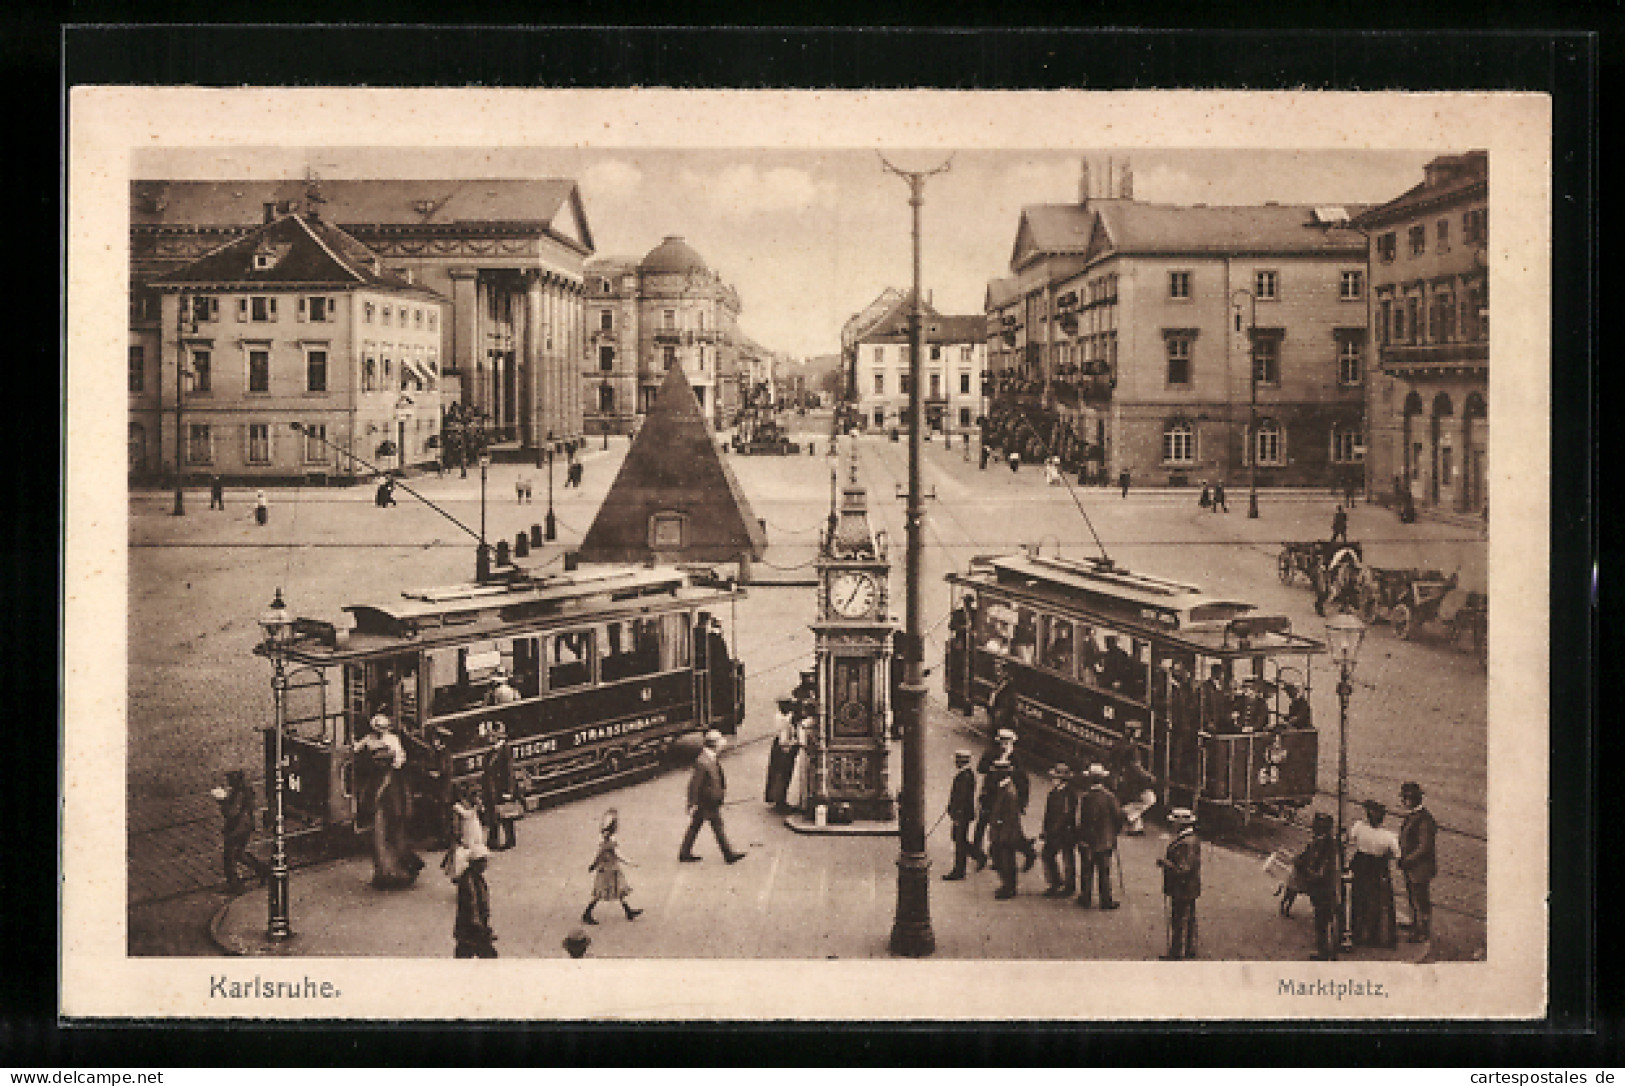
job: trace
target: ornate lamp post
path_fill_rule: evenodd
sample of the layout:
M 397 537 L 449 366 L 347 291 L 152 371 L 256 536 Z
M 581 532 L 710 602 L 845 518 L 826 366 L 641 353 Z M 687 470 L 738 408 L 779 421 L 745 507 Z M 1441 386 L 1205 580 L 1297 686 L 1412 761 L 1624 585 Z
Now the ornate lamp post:
M 1249 308 L 1249 317 L 1246 329 L 1248 333 L 1248 358 L 1250 397 L 1250 417 L 1248 441 L 1251 446 L 1248 453 L 1249 475 L 1249 500 L 1247 516 L 1251 519 L 1257 519 L 1259 515 L 1257 488 L 1257 445 L 1258 437 L 1257 388 L 1258 380 L 1256 350 L 1256 297 L 1251 291 L 1241 289 L 1233 292 L 1232 300 L 1236 308 L 1235 319 L 1237 332 L 1242 331 L 1240 299 L 1245 298 Z
M 491 462 L 490 454 L 482 449 L 479 460 L 480 474 L 480 524 L 479 541 L 477 547 L 476 580 L 482 582 L 490 578 L 492 557 L 486 534 L 486 501 L 488 468 Z
M 194 303 L 188 295 L 178 295 L 177 300 L 175 435 L 175 490 L 172 516 L 185 516 L 184 495 L 185 471 L 185 443 L 182 424 L 185 385 L 192 377 L 192 373 L 186 366 L 187 345 L 185 339 L 188 315 Z M 194 322 L 190 330 L 195 335 L 197 328 Z
M 553 542 L 556 538 L 556 520 L 554 508 L 554 465 L 557 448 L 557 443 L 552 431 L 547 433 L 548 506 L 544 520 L 544 540 Z
M 287 864 L 284 807 L 286 765 L 283 746 L 287 684 L 284 654 L 292 633 L 293 619 L 284 601 L 279 587 L 269 608 L 258 620 L 265 634 L 261 645 L 274 667 L 272 684 L 274 704 L 273 852 L 268 890 L 268 915 L 267 938 L 277 943 L 292 937 L 289 910 L 289 869 Z
M 1347 920 L 1347 884 L 1342 875 L 1346 865 L 1344 813 L 1348 771 L 1347 750 L 1348 706 L 1353 689 L 1351 680 L 1366 627 L 1354 614 L 1344 611 L 1327 620 L 1326 632 L 1331 658 L 1338 666 L 1340 675 L 1337 690 L 1340 704 L 1337 797 L 1337 828 L 1339 879 L 1338 914 L 1342 945 L 1346 948 L 1351 944 Z

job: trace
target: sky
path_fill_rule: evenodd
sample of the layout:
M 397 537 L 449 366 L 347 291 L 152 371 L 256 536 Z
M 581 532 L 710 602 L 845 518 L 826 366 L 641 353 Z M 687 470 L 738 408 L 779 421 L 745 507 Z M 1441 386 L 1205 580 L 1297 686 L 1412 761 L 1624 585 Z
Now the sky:
M 799 357 L 837 352 L 841 324 L 889 286 L 908 288 L 912 275 L 908 186 L 870 150 L 821 150 L 492 148 L 250 148 L 145 150 L 136 155 L 133 176 L 139 179 L 258 179 L 300 177 L 310 168 L 324 178 L 572 178 L 578 182 L 597 254 L 640 258 L 669 235 L 683 236 L 741 295 L 741 329 L 765 347 Z M 1426 160 L 1467 148 L 1443 147 L 1423 150 L 1332 151 L 1240 150 L 988 150 L 897 152 L 889 157 L 903 169 L 930 169 L 948 160 L 948 171 L 928 179 L 922 211 L 922 283 L 938 310 L 950 314 L 980 313 L 988 280 L 1006 275 L 1020 211 L 1025 204 L 1076 202 L 1081 161 L 1087 156 L 1097 174 L 1105 162 L 1132 163 L 1135 199 L 1159 203 L 1258 204 L 1267 200 L 1308 204 L 1381 203 L 1418 184 Z

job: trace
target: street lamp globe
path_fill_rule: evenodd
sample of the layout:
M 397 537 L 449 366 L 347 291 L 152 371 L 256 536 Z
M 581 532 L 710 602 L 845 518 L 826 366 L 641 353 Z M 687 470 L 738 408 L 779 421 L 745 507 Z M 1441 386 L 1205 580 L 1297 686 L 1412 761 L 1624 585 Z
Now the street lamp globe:
M 1331 660 L 1343 669 L 1352 673 L 1366 629 L 1363 622 L 1351 612 L 1340 612 L 1326 622 L 1326 634 Z
M 291 632 L 294 620 L 283 598 L 280 587 L 277 587 L 273 600 L 266 611 L 261 615 L 258 621 L 265 635 L 265 644 L 268 650 L 274 650 L 287 642 Z

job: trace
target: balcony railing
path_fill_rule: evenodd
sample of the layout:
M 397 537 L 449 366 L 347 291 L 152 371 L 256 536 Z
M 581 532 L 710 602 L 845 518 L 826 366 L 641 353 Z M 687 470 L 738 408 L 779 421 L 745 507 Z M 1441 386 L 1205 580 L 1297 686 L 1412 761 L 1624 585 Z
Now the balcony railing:
M 1380 348 L 1379 363 L 1384 372 L 1473 368 L 1486 368 L 1488 361 L 1488 344 L 1483 342 L 1466 343 L 1389 345 Z
M 684 332 L 677 329 L 656 329 L 653 334 L 653 341 L 659 344 L 682 344 Z

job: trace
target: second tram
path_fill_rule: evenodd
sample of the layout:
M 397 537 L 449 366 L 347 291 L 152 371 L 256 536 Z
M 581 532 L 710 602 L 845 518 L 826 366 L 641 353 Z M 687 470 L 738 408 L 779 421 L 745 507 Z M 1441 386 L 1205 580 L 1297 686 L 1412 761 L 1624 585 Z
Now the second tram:
M 396 603 L 348 606 L 355 623 L 348 631 L 326 621 L 296 619 L 285 653 L 289 671 L 284 747 L 287 810 L 313 829 L 361 828 L 351 750 L 377 712 L 389 715 L 407 752 L 406 770 L 418 826 L 437 833 L 456 787 L 479 780 L 501 730 L 509 742 L 516 783 L 528 806 L 650 771 L 681 734 L 713 728 L 733 735 L 742 719 L 745 679 L 719 618 L 740 594 L 734 585 L 701 568 L 586 567 L 545 578 L 515 573 L 507 580 L 404 593 Z M 267 781 L 273 777 L 275 734 L 266 729 Z
M 1317 788 L 1318 740 L 1308 710 L 1312 657 L 1325 651 L 1324 643 L 1293 633 L 1285 616 L 1263 614 L 1251 603 L 1208 595 L 1196 586 L 1125 570 L 1109 561 L 1043 556 L 1036 548 L 1021 554 L 973 559 L 966 573 L 948 575 L 956 596 L 945 670 L 949 705 L 964 713 L 986 704 L 1002 672 L 1013 683 L 1015 725 L 1022 749 L 1076 765 L 1104 761 L 1131 742 L 1157 783 L 1160 800 L 1229 808 L 1244 817 L 1263 811 L 1287 815 L 1312 801 Z

